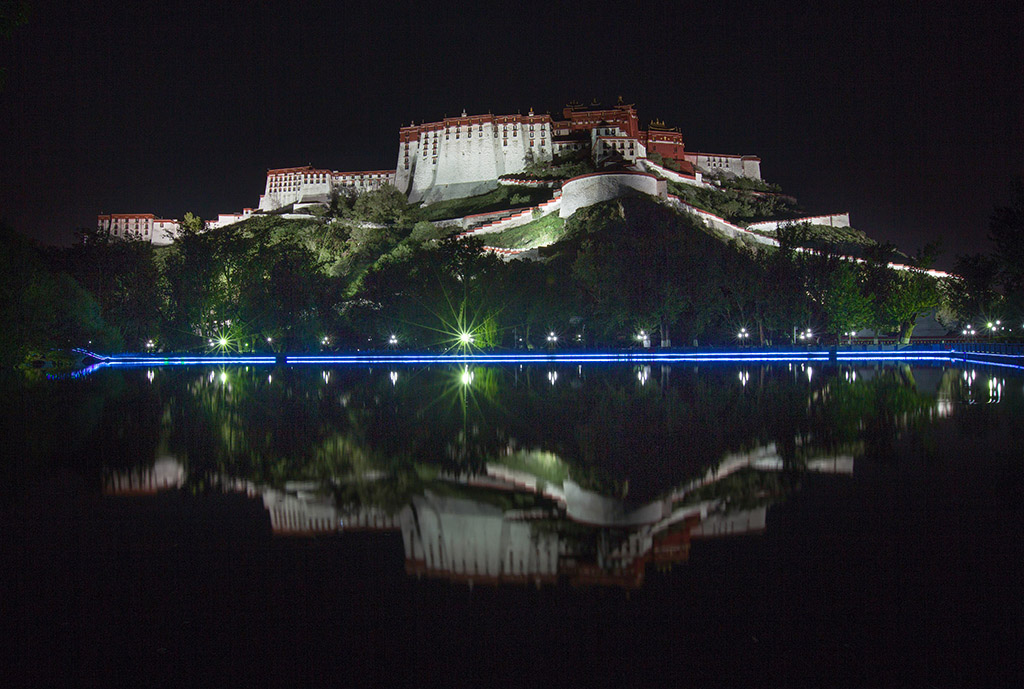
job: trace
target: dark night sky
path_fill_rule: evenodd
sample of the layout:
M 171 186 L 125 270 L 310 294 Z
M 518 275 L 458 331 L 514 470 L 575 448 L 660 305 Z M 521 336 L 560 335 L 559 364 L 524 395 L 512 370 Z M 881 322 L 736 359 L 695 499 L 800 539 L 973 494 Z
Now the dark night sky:
M 558 111 L 567 100 L 612 102 L 619 95 L 636 104 L 643 124 L 655 117 L 680 127 L 689 150 L 759 155 L 765 179 L 779 183 L 811 212 L 850 211 L 854 226 L 911 252 L 933 238 L 944 241 L 946 266 L 956 254 L 987 249 L 987 224 L 993 205 L 1007 200 L 1011 178 L 1024 172 L 1024 49 L 1024 4 L 858 3 L 787 10 L 774 3 L 686 2 L 603 6 L 580 3 L 503 3 L 494 8 L 352 2 L 309 8 L 300 3 L 69 3 L 34 0 L 31 21 L 0 46 L 0 65 L 7 68 L 7 83 L 0 95 L 0 215 L 17 230 L 49 243 L 68 243 L 73 228 L 92 225 L 98 212 L 149 212 L 176 218 L 191 210 L 207 218 L 257 204 L 268 168 L 310 163 L 337 170 L 394 168 L 399 125 L 462 112 Z

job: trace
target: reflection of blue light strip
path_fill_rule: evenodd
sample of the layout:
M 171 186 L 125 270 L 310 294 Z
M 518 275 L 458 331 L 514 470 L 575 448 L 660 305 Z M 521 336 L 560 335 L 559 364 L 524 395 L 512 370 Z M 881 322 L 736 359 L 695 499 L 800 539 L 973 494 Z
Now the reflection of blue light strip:
M 950 353 L 957 356 L 987 356 L 1011 358 L 1020 359 L 1024 359 L 1024 354 L 1011 354 L 967 351 L 958 351 L 954 350 Z
M 1024 365 L 1020 365 L 997 362 L 973 360 L 967 360 L 963 362 L 978 366 L 992 366 L 1006 368 L 1010 368 L 1020 370 L 1024 370 Z

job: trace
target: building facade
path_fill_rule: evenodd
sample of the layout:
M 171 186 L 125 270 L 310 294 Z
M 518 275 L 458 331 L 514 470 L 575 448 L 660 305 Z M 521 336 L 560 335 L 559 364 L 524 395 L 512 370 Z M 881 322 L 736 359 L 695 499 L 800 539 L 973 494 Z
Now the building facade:
M 297 204 L 314 203 L 323 203 L 328 201 L 332 192 L 336 190 L 345 193 L 358 193 L 378 189 L 386 184 L 395 184 L 395 170 L 385 170 L 341 172 L 307 166 L 268 170 L 265 191 L 260 197 L 259 211 L 269 212 Z
M 532 161 L 544 161 L 579 150 L 589 150 L 595 162 L 632 164 L 655 153 L 684 174 L 693 176 L 697 164 L 706 170 L 760 178 L 759 159 L 753 156 L 696 154 L 687 154 L 680 130 L 653 120 L 645 131 L 641 128 L 635 107 L 620 100 L 614 107 L 606 108 L 595 102 L 585 106 L 571 102 L 563 109 L 561 119 L 554 119 L 550 114 L 500 115 L 489 114 L 446 117 L 440 121 L 402 127 L 399 132 L 399 146 L 394 184 L 413 202 L 431 202 L 480 194 L 495 188 L 501 176 L 522 172 Z
M 620 99 L 614 107 L 603 107 L 595 101 L 585 106 L 572 102 L 566 105 L 559 120 L 546 113 L 469 115 L 464 111 L 459 117 L 445 117 L 440 121 L 400 127 L 396 169 L 342 172 L 308 166 L 269 169 L 257 209 L 246 208 L 240 213 L 223 213 L 206 224 L 211 228 L 225 227 L 258 214 L 329 202 L 332 193 L 358 194 L 392 184 L 413 203 L 427 203 L 482 194 L 498 187 L 500 177 L 523 172 L 531 162 L 551 161 L 555 157 L 587 150 L 595 162 L 603 166 L 635 166 L 651 157 L 673 169 L 658 168 L 654 171 L 667 176 L 678 174 L 701 181 L 697 173 L 760 178 L 760 159 L 751 155 L 687 153 L 680 131 L 656 119 L 642 130 L 635 106 Z M 110 214 L 97 216 L 99 229 L 119 238 L 138 237 L 158 245 L 170 244 L 179 233 L 179 220 L 157 218 L 152 214 Z
M 468 115 L 464 112 L 460 117 L 446 117 L 442 121 L 402 127 L 399 132 L 399 149 L 396 169 L 395 186 L 408 196 L 410 202 L 430 202 L 475 195 L 497 188 L 499 176 L 522 171 L 527 163 L 534 160 L 551 160 L 553 151 L 552 117 L 546 114 L 536 115 L 532 110 L 526 115 Z
M 171 244 L 177 236 L 180 228 L 179 220 L 158 218 L 153 214 L 143 214 L 101 214 L 97 216 L 97 228 L 99 232 L 120 239 L 139 239 L 159 246 Z

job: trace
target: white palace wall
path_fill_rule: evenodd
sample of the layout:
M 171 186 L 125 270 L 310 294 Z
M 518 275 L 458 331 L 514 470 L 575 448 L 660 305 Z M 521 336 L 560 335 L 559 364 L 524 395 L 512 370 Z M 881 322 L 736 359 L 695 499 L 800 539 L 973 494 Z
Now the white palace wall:
M 499 176 L 519 172 L 524 169 L 529 151 L 538 160 L 551 160 L 551 129 L 549 123 L 536 123 L 533 138 L 526 123 L 508 123 L 508 135 L 504 137 L 501 123 L 481 122 L 462 126 L 462 131 L 455 133 L 455 127 L 439 127 L 421 132 L 418 139 L 400 143 L 396 168 L 396 185 L 399 190 L 405 192 L 411 202 L 432 202 L 480 194 L 497 188 Z M 405 166 L 405 152 L 409 152 L 409 167 Z M 437 144 L 436 163 L 433 152 L 435 140 Z
M 757 179 L 761 179 L 760 166 L 760 159 L 755 156 L 726 154 L 709 154 L 708 153 L 684 153 L 684 159 L 702 172 L 712 174 L 724 172 L 732 175 Z

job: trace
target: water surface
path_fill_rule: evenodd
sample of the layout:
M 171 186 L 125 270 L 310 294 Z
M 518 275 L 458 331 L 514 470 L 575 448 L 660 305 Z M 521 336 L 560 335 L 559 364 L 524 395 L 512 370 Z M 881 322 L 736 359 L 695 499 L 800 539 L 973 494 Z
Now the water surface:
M 978 367 L 781 363 L 765 365 L 401 367 L 292 366 L 133 368 L 101 371 L 80 379 L 11 384 L 4 403 L 3 549 L 3 584 L 22 668 L 37 685 L 65 674 L 104 684 L 126 673 L 159 683 L 190 684 L 196 673 L 237 683 L 242 676 L 305 684 L 400 681 L 475 684 L 505 678 L 629 684 L 655 678 L 728 684 L 961 685 L 1019 676 L 1013 631 L 1019 619 L 1022 378 Z

